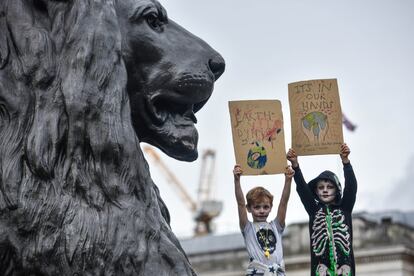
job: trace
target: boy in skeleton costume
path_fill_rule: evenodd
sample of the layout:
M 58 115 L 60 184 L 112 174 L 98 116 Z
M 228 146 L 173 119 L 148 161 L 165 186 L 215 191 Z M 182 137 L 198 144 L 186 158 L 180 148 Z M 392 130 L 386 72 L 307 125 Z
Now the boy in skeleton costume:
M 250 259 L 250 263 L 245 275 L 249 276 L 258 275 L 269 276 L 285 276 L 285 267 L 283 258 L 282 235 L 285 225 L 285 221 L 287 206 L 290 194 L 290 188 L 294 172 L 290 166 L 286 168 L 285 175 L 285 182 L 278 208 L 277 217 L 267 223 L 267 218 L 272 209 L 273 203 L 273 195 L 267 190 L 262 187 L 256 187 L 250 190 L 246 195 L 247 205 L 240 185 L 240 179 L 242 172 L 240 165 L 235 165 L 233 172 L 234 176 L 235 192 L 238 207 L 239 221 L 240 227 Z M 247 215 L 247 211 L 251 213 L 254 222 L 249 221 Z
M 342 196 L 341 185 L 336 175 L 330 171 L 325 171 L 307 184 L 306 184 L 299 165 L 297 155 L 293 149 L 288 149 L 287 158 L 290 161 L 295 172 L 294 178 L 297 186 L 297 191 L 306 210 L 309 216 L 310 247 L 311 251 L 311 276 L 337 276 L 341 275 L 348 276 L 355 276 L 355 265 L 352 244 L 352 212 L 356 198 L 357 186 L 357 182 L 349 159 L 350 149 L 346 144 L 342 144 L 340 155 L 343 165 L 345 181 L 345 188 Z

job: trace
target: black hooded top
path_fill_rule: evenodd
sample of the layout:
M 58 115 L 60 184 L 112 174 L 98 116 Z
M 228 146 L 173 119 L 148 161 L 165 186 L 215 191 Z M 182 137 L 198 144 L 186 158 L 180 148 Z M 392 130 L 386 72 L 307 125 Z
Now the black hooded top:
M 294 168 L 295 172 L 294 178 L 297 186 L 297 191 L 306 210 L 309 216 L 310 249 L 311 253 L 311 276 L 324 275 L 338 275 L 355 276 L 355 265 L 352 244 L 352 212 L 356 198 L 357 183 L 351 163 L 343 164 L 345 183 L 344 193 L 342 198 L 341 185 L 337 176 L 333 173 L 329 171 L 325 171 L 307 184 L 306 183 L 299 167 Z M 315 189 L 317 182 L 322 179 L 328 180 L 337 186 L 337 195 L 334 203 L 328 205 L 321 202 L 316 194 Z

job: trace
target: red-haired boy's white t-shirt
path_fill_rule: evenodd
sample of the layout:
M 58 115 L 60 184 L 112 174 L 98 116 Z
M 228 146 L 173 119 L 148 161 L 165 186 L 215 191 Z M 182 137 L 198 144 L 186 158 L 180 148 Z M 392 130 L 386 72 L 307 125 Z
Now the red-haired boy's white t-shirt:
M 267 265 L 278 264 L 279 266 L 284 267 L 283 253 L 282 240 L 282 235 L 284 228 L 280 224 L 276 218 L 270 222 L 254 222 L 248 221 L 248 222 L 242 232 L 242 233 L 248 254 L 251 260 L 255 260 Z M 268 259 L 266 256 L 265 252 L 268 250 L 270 254 Z

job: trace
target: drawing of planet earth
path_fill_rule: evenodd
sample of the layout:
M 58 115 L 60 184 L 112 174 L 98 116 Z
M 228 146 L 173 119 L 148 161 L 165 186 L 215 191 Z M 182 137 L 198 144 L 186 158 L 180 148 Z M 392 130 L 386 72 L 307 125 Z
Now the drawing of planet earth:
M 247 162 L 248 166 L 254 169 L 259 169 L 263 168 L 266 164 L 267 160 L 266 150 L 265 149 L 260 143 L 256 142 L 252 144 L 254 145 L 249 151 L 247 157 Z
M 321 112 L 317 111 L 309 113 L 307 115 L 302 118 L 302 121 L 303 127 L 309 130 L 312 130 L 314 136 L 319 137 L 320 131 L 324 129 L 327 125 L 327 115 Z

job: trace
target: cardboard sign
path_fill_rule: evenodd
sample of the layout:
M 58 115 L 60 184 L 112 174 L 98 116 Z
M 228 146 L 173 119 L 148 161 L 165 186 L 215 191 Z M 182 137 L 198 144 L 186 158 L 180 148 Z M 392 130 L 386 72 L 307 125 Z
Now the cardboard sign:
M 288 84 L 291 120 L 292 136 L 292 147 L 298 155 L 306 155 L 335 154 L 340 153 L 340 146 L 343 142 L 342 119 L 342 114 L 338 89 L 337 79 L 322 79 L 320 80 L 311 80 L 292 83 Z
M 287 165 L 284 136 L 283 119 L 280 100 L 249 100 L 247 101 L 229 101 L 229 108 L 231 120 L 233 141 L 236 161 L 241 167 L 243 171 L 243 175 L 250 175 L 273 174 L 284 173 Z

